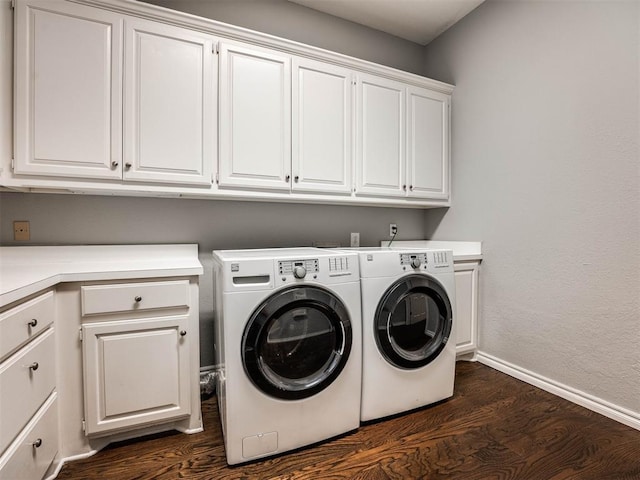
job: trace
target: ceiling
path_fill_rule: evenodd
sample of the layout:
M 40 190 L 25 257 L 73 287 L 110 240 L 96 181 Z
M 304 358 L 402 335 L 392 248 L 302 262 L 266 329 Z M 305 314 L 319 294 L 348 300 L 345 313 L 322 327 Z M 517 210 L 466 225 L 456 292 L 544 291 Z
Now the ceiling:
M 288 0 L 295 3 L 394 35 L 421 45 L 425 45 L 450 27 L 482 3 L 485 0 Z

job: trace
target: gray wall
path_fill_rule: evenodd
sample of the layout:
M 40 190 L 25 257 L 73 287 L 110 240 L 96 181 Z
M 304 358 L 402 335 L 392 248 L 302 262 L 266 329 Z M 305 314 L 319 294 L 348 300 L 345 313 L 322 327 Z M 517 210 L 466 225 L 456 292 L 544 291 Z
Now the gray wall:
M 201 362 L 204 367 L 213 363 L 212 341 L 212 279 L 210 251 L 214 249 L 304 246 L 327 241 L 349 245 L 349 232 L 360 232 L 362 245 L 375 245 L 388 236 L 388 223 L 398 223 L 400 240 L 421 238 L 424 231 L 424 216 L 421 210 L 286 204 L 227 201 L 199 201 L 195 200 L 4 193 L 0 195 L 0 245 L 12 245 L 12 221 L 17 220 L 30 220 L 32 244 L 61 244 L 198 243 L 205 272 L 201 280 Z M 157 2 L 209 17 L 413 72 L 420 73 L 424 67 L 422 47 L 407 41 L 281 0 L 190 1 L 161 2 Z M 3 41 L 0 47 L 0 106 L 0 155 L 11 155 L 11 18 L 8 0 L 0 0 L 0 22 Z
M 388 236 L 388 223 L 398 223 L 400 240 L 421 238 L 424 231 L 424 217 L 421 210 L 220 201 L 212 201 L 4 193 L 0 195 L 0 245 L 12 245 L 12 221 L 17 220 L 30 220 L 32 244 L 198 243 L 205 274 L 201 279 L 201 364 L 205 366 L 213 364 L 212 293 L 212 276 L 210 254 L 212 249 L 278 247 L 311 245 L 315 242 L 338 242 L 348 246 L 350 232 L 360 232 L 362 245 L 375 245 Z M 249 0 L 217 1 L 186 0 L 172 1 L 157 0 L 155 3 L 339 52 L 420 74 L 424 66 L 422 46 L 282 0 L 253 1 Z M 11 155 L 11 76 L 9 68 L 3 68 L 0 78 L 0 104 L 4 107 L 0 113 L 0 155 Z M 0 65 L 11 66 L 11 28 L 8 0 L 0 0 L 0 24 L 5 26 L 0 54 Z
M 538 375 L 632 410 L 640 419 L 640 281 L 639 36 L 640 2 L 585 2 L 488 1 L 426 48 L 427 74 L 456 85 L 453 97 L 452 153 L 454 205 L 447 211 L 427 211 L 425 237 L 436 239 L 483 240 L 484 259 L 481 275 L 480 350 Z
M 412 42 L 284 0 L 148 0 L 144 3 L 149 3 L 243 27 L 366 60 L 418 74 L 424 74 L 423 47 Z
M 138 244 L 161 243 L 199 243 L 200 260 L 206 270 L 200 281 L 201 352 L 201 365 L 213 365 L 213 296 L 211 251 L 215 249 L 309 246 L 317 242 L 338 242 L 343 246 L 349 246 L 350 232 L 360 232 L 361 245 L 376 246 L 383 239 L 388 238 L 389 223 L 398 223 L 399 232 L 398 239 L 416 239 L 422 237 L 424 229 L 423 210 L 359 207 L 286 204 L 226 201 L 149 198 L 1 193 L 0 198 L 0 245 L 15 245 L 12 239 L 12 221 L 17 220 L 30 220 L 31 241 L 19 245 L 66 244 Z

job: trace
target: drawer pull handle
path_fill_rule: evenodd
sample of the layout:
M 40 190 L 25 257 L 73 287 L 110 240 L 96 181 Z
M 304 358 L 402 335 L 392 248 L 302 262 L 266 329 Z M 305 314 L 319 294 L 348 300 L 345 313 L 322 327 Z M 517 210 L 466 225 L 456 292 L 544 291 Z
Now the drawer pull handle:
M 28 321 L 28 326 L 32 327 L 36 327 L 38 323 L 37 319 L 32 319 L 29 323 Z
M 138 303 L 142 301 L 142 297 L 141 296 L 137 296 L 133 299 L 136 300 L 134 301 Z
M 41 438 L 37 438 L 32 444 L 33 448 L 39 448 L 42 444 L 43 442 Z
M 185 337 L 187 333 L 186 330 L 181 330 L 180 332 L 180 336 L 184 337 L 184 335 Z
M 28 368 L 33 371 L 36 371 L 39 367 L 39 366 L 38 362 L 33 362 Z

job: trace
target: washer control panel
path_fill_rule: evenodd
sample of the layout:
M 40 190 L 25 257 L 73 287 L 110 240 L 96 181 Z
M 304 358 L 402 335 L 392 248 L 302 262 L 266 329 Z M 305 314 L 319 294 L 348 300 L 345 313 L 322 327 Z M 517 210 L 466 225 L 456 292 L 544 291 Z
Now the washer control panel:
M 420 266 L 426 266 L 427 262 L 427 253 L 416 253 L 413 252 L 409 253 L 400 253 L 400 264 L 404 266 L 409 266 L 412 268 L 420 268 Z
M 318 266 L 319 262 L 318 259 L 303 259 L 301 260 L 293 260 L 279 261 L 278 264 L 279 273 L 282 275 L 293 275 L 297 278 L 304 278 L 308 274 L 317 273 L 319 270 Z

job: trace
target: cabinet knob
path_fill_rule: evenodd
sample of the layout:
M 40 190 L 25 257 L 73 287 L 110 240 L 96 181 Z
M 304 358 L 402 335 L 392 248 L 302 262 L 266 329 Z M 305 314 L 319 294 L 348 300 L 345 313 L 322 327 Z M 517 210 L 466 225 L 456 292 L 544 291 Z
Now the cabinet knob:
M 114 161 L 111 162 L 111 167 L 115 169 L 117 166 L 118 168 L 119 162 L 115 161 Z
M 403 191 L 406 191 L 407 190 L 407 186 L 405 185 L 402 186 Z
M 297 184 L 299 181 L 299 177 L 297 174 L 294 178 L 294 180 Z
M 28 368 L 33 371 L 36 371 L 39 367 L 39 366 L 38 362 L 33 362 Z
M 43 442 L 41 438 L 37 438 L 32 444 L 33 448 L 39 448 L 42 444 Z
M 181 334 L 179 335 L 183 337 L 186 336 L 187 332 L 186 330 L 181 330 L 179 333 Z
M 31 327 L 36 327 L 38 323 L 37 319 L 32 319 L 29 323 L 28 321 L 28 326 Z
M 286 175 L 285 180 L 287 183 L 290 181 L 290 175 Z
M 142 297 L 140 296 L 136 296 L 134 299 L 136 303 L 138 303 L 142 301 Z
M 125 162 L 125 167 L 126 169 L 130 169 L 132 167 L 132 163 L 128 162 L 126 164 Z
M 413 191 L 413 185 L 410 185 L 409 188 L 410 191 Z

